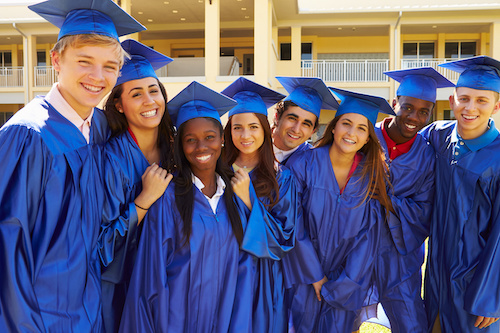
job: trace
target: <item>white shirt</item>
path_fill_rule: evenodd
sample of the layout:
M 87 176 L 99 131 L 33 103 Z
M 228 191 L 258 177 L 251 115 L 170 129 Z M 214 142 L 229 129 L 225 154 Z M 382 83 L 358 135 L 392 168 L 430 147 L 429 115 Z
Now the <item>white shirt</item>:
M 220 175 L 216 174 L 216 186 L 217 184 L 216 192 L 211 198 L 205 195 L 205 196 L 209 203 L 211 207 L 214 214 L 216 213 L 216 209 L 220 199 L 224 192 L 226 186 L 223 180 Z M 193 174 L 192 177 L 193 184 L 201 191 L 205 186 L 200 179 Z
M 78 113 L 74 110 L 64 98 L 60 92 L 58 87 L 58 83 L 54 83 L 51 89 L 45 97 L 45 100 L 49 103 L 64 117 L 77 127 L 82 134 L 85 138 L 87 143 L 89 143 L 89 139 L 91 122 L 94 111 L 93 107 L 91 113 L 86 119 L 82 119 Z
M 273 148 L 274 154 L 278 162 L 282 163 L 284 160 L 298 149 L 300 145 L 290 150 L 285 151 L 278 148 L 273 144 Z

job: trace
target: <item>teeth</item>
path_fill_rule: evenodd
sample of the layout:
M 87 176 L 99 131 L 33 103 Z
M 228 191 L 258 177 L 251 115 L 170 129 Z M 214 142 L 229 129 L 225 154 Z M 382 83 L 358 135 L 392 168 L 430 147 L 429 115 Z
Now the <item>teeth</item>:
M 86 89 L 94 92 L 98 92 L 102 90 L 102 88 L 100 87 L 92 86 L 94 85 L 83 84 L 84 88 L 86 88 Z
M 149 111 L 141 113 L 142 116 L 147 117 L 151 117 L 156 115 L 157 111 L 156 110 L 152 110 L 150 111 Z
M 298 136 L 288 133 L 289 136 L 294 139 L 299 139 L 299 136 Z
M 242 144 L 241 142 L 242 146 L 250 146 L 254 143 L 252 142 L 242 142 Z
M 472 120 L 477 118 L 477 116 L 472 116 L 462 115 L 464 119 L 465 118 L 467 120 Z
M 208 160 L 210 157 L 210 155 L 206 155 L 202 156 L 199 156 L 195 158 L 201 162 L 204 162 Z
M 355 141 L 350 139 L 345 138 L 342 140 L 346 141 L 346 142 L 351 144 L 355 144 Z
M 406 127 L 413 130 L 414 129 L 418 126 L 407 124 L 406 123 Z

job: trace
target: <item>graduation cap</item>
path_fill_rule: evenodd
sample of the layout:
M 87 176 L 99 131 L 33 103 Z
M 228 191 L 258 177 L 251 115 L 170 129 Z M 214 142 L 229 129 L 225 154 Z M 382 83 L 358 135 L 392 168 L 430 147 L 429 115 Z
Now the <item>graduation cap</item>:
M 500 92 L 500 63 L 499 61 L 487 56 L 479 56 L 475 57 L 459 60 L 438 65 L 441 67 L 446 68 L 461 74 L 457 82 L 456 87 L 465 87 L 480 90 L 490 90 L 496 92 Z
M 329 87 L 339 98 L 341 102 L 335 116 L 339 116 L 348 113 L 356 113 L 365 116 L 372 124 L 376 123 L 378 114 L 379 112 L 391 115 L 395 115 L 394 111 L 387 101 L 381 97 L 363 94 L 345 90 L 337 88 Z
M 118 40 L 118 37 L 132 33 L 138 32 L 146 29 L 145 27 L 124 11 L 115 3 L 110 0 L 49 0 L 41 3 L 28 6 L 28 8 L 35 12 L 51 23 L 60 28 L 58 40 L 67 35 L 90 34 L 104 35 Z
M 416 98 L 434 103 L 436 102 L 436 88 L 454 87 L 455 85 L 432 67 L 424 67 L 420 68 L 414 68 L 403 70 L 387 71 L 383 73 L 400 83 L 397 92 L 397 96 L 407 96 Z
M 215 119 L 221 122 L 220 117 L 232 108 L 237 105 L 236 101 L 209 88 L 195 81 L 194 81 L 184 89 L 171 100 L 168 102 L 167 107 L 172 120 L 178 129 L 181 124 L 191 119 L 201 117 L 207 117 Z
M 321 109 L 335 110 L 340 106 L 323 81 L 319 78 L 299 77 L 275 77 L 283 86 L 289 94 L 283 101 L 291 101 L 301 108 L 314 114 L 319 118 Z
M 116 85 L 133 80 L 149 77 L 157 78 L 155 71 L 173 61 L 173 59 L 160 53 L 145 45 L 129 38 L 121 43 L 122 47 L 132 58 L 126 60 L 120 72 L 120 76 L 118 77 Z
M 267 109 L 281 100 L 286 96 L 284 95 L 247 79 L 243 77 L 240 77 L 220 93 L 237 100 L 238 105 L 233 108 L 229 111 L 229 117 L 235 114 L 244 113 L 258 113 L 267 116 Z

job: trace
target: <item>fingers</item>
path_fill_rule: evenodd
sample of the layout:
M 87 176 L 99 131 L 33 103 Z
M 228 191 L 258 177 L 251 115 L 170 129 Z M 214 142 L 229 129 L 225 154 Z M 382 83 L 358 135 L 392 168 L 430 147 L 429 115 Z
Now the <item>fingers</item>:
M 321 301 L 321 288 L 315 288 L 315 291 L 318 301 Z
M 489 326 L 499 320 L 499 318 L 485 317 L 481 316 L 477 316 L 474 326 L 480 328 L 480 329 L 485 328 Z

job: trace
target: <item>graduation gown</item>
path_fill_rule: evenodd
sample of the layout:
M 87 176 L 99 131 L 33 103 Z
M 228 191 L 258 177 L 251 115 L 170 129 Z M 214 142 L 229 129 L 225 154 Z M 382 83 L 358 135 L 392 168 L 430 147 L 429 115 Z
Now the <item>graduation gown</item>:
M 429 242 L 429 256 L 426 270 L 425 297 L 430 331 L 439 312 L 442 332 L 472 332 L 478 330 L 473 326 L 477 316 L 500 318 L 500 285 L 497 268 L 500 267 L 500 207 L 500 136 L 496 136 L 495 140 L 477 151 L 470 151 L 457 160 L 452 159 L 453 149 L 457 143 L 456 130 L 456 121 L 440 121 L 430 125 L 423 130 L 423 134 L 429 141 L 436 151 L 436 183 L 435 206 L 432 217 Z M 500 323 L 496 322 L 480 332 L 498 332 Z M 490 119 L 490 126 L 496 131 L 494 123 Z
M 99 239 L 99 250 L 103 265 L 102 272 L 102 284 L 103 318 L 105 331 L 109 333 L 118 331 L 122 311 L 137 250 L 138 241 L 137 212 L 134 201 L 142 190 L 142 176 L 149 164 L 142 152 L 133 139 L 128 131 L 118 136 L 110 139 L 105 147 L 104 169 L 103 170 L 106 194 L 106 199 L 103 212 L 103 220 L 101 233 Z
M 392 332 L 425 332 L 427 328 L 427 320 L 424 305 L 420 295 L 422 282 L 421 272 L 424 256 L 423 242 L 428 237 L 434 194 L 435 153 L 430 144 L 418 133 L 409 152 L 401 155 L 393 160 L 389 159 L 388 148 L 379 124 L 375 126 L 375 131 L 384 150 L 389 167 L 392 189 L 388 189 L 395 214 L 389 212 L 386 222 L 381 229 L 380 242 L 376 263 L 375 278 L 381 302 L 387 315 L 390 319 Z
M 291 154 L 285 159 L 281 162 L 281 164 L 286 165 L 287 162 L 293 155 L 298 154 L 303 151 L 306 151 L 312 149 L 313 147 L 310 143 L 306 142 L 305 142 L 298 146 L 298 147 L 296 151 L 295 151 Z
M 145 218 L 134 269 L 131 279 L 120 326 L 120 332 L 250 332 L 251 302 L 235 304 L 235 299 L 239 297 L 249 300 L 251 293 L 251 256 L 239 250 L 238 242 L 234 236 L 227 213 L 224 198 L 221 197 L 217 207 L 217 214 L 213 213 L 208 201 L 199 189 L 193 186 L 194 196 L 194 206 L 192 222 L 192 232 L 189 243 L 185 246 L 182 231 L 182 219 L 175 204 L 175 185 L 168 187 L 163 196 L 153 204 Z M 236 288 L 238 282 L 241 288 Z
M 255 256 L 252 261 L 254 265 L 252 270 L 254 274 L 253 285 L 252 331 L 258 333 L 267 332 L 271 333 L 288 332 L 288 314 L 284 299 L 285 291 L 282 268 L 280 260 L 286 253 L 292 249 L 295 243 L 295 222 L 302 218 L 300 202 L 297 198 L 297 192 L 296 183 L 290 170 L 280 166 L 277 176 L 279 188 L 279 199 L 273 207 L 269 208 L 264 204 L 269 204 L 269 198 L 257 198 L 253 186 L 250 187 L 250 197 L 252 204 L 252 209 L 249 213 L 247 208 L 245 215 L 249 216 L 241 248 Z M 250 176 L 253 181 L 256 175 L 251 171 Z M 240 300 L 247 303 L 249 300 Z
M 100 263 L 97 247 L 102 208 L 103 194 L 99 170 L 101 155 L 98 145 L 104 143 L 108 136 L 106 119 L 100 110 L 95 109 L 90 129 L 90 145 L 81 132 L 42 98 L 36 98 L 13 116 L 0 130 L 0 149 L 2 177 L 0 177 L 0 296 L 0 332 L 100 332 L 102 323 L 101 314 L 101 283 Z
M 329 155 L 329 145 L 304 152 L 287 163 L 300 184 L 305 230 L 315 251 L 313 254 L 303 255 L 299 240 L 294 248 L 283 260 L 286 279 L 293 286 L 287 291 L 289 298 L 295 332 L 351 332 L 357 310 L 361 309 L 369 288 L 372 283 L 371 279 L 378 242 L 380 224 L 383 223 L 383 213 L 381 205 L 375 200 L 363 203 L 363 191 L 367 185 L 361 181 L 359 174 L 364 161 L 360 163 L 341 194 L 334 174 Z M 324 274 L 328 279 L 321 289 L 322 301 L 318 301 L 311 283 L 322 279 Z

